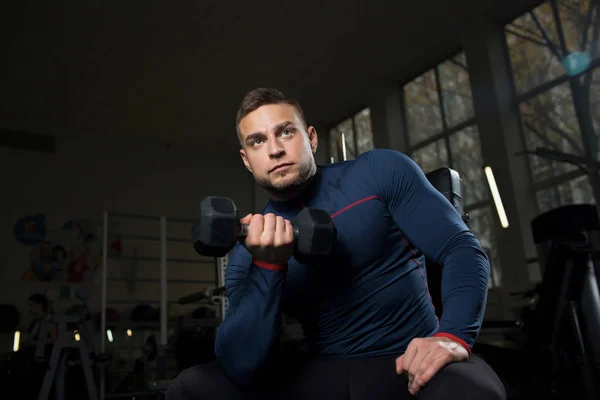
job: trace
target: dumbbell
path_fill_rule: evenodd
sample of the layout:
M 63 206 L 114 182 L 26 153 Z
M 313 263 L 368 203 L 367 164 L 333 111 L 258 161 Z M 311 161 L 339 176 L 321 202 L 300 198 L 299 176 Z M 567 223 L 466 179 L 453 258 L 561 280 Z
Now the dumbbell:
M 237 209 L 234 202 L 229 198 L 213 196 L 209 196 L 202 201 L 199 208 L 199 216 L 192 228 L 192 237 L 194 248 L 199 255 L 211 257 L 223 257 L 233 248 L 238 239 L 244 239 L 248 232 L 248 225 L 240 223 Z M 295 245 L 294 256 L 299 262 L 309 262 L 319 257 L 329 255 L 333 247 L 337 232 L 332 220 L 328 213 L 324 210 L 312 208 L 303 208 L 291 222 L 294 232 L 294 241 Z

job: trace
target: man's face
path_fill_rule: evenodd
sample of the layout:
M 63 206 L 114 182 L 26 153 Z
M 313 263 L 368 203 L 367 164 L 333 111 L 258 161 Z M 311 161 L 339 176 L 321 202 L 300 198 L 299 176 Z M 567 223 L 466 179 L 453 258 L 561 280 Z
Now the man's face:
M 243 147 L 240 151 L 241 156 L 247 168 L 253 175 L 258 184 L 264 188 L 277 198 L 285 199 L 287 194 L 292 193 L 316 172 L 316 167 L 313 155 L 317 147 L 317 135 L 313 126 L 306 129 L 297 114 L 295 107 L 287 104 L 273 104 L 262 106 L 245 116 L 240 122 L 239 128 Z

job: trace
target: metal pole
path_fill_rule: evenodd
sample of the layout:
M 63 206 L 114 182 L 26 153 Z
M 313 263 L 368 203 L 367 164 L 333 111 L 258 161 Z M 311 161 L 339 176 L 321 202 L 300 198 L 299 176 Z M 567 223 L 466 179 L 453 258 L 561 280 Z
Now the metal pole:
M 228 254 L 223 257 L 217 259 L 218 265 L 219 266 L 218 270 L 218 287 L 225 286 L 226 276 L 226 272 L 228 261 Z M 229 304 L 227 295 L 226 293 L 221 295 L 221 320 L 224 320 Z
M 162 216 L 160 219 L 160 228 L 161 248 L 160 271 L 161 294 L 160 301 L 160 327 L 161 329 L 160 344 L 165 347 L 167 343 L 167 246 L 166 217 Z
M 345 135 L 342 131 L 341 135 L 342 143 L 342 157 L 343 161 L 347 161 L 346 144 Z
M 102 252 L 102 273 L 101 296 L 101 330 L 100 334 L 101 338 L 101 354 L 105 354 L 106 350 L 106 315 L 107 293 L 107 276 L 108 254 L 108 212 L 105 210 L 103 217 L 103 229 Z M 102 367 L 100 375 L 100 400 L 104 400 L 105 392 L 105 381 L 104 370 Z

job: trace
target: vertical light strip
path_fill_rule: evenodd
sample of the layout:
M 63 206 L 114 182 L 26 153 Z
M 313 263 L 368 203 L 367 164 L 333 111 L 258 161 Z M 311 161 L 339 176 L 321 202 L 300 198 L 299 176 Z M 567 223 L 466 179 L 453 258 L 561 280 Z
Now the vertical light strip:
M 20 331 L 15 331 L 14 335 L 13 350 L 15 352 L 17 352 L 19 350 L 20 342 Z
M 342 149 L 343 161 L 345 161 L 347 160 L 346 147 L 345 135 L 342 131 L 341 135 L 342 139 Z
M 492 169 L 488 165 L 484 169 L 490 190 L 491 191 L 496 208 L 501 224 L 503 228 L 508 228 L 509 224 L 507 217 L 497 185 L 495 179 Z

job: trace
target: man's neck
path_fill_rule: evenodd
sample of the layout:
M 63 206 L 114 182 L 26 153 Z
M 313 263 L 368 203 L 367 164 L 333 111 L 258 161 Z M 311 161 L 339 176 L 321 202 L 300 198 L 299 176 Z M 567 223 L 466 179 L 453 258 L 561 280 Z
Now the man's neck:
M 293 189 L 289 190 L 284 193 L 278 192 L 267 191 L 269 198 L 274 201 L 281 202 L 292 200 L 297 197 L 306 190 L 306 189 L 311 183 L 315 177 L 317 169 L 315 167 L 315 170 L 304 182 Z

